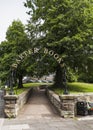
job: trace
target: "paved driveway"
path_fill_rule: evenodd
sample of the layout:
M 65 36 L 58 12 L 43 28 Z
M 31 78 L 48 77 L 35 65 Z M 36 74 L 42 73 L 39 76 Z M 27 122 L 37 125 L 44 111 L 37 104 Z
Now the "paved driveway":
M 44 90 L 39 90 L 38 88 L 36 89 L 35 89 L 28 102 L 22 109 L 19 113 L 18 117 L 15 119 L 5 119 L 3 125 L 2 129 L 0 130 L 93 130 L 93 121 L 91 117 L 91 120 L 89 116 L 89 118 L 83 117 L 85 118 L 79 118 L 79 120 L 76 119 L 78 118 L 72 119 L 66 119 L 59 117 L 59 116 L 54 108 L 50 103 L 45 95 L 45 94 Z

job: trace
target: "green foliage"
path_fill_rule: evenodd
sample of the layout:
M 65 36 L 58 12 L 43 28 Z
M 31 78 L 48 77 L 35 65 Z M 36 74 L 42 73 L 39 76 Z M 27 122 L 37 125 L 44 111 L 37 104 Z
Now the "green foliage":
M 86 64 L 83 65 L 82 73 L 79 73 L 79 76 L 78 81 L 83 81 L 89 83 L 93 83 L 93 71 L 92 73 L 93 67 L 93 57 L 92 59 L 93 56 L 92 55 L 89 57 L 88 58 L 86 61 Z
M 68 82 L 76 82 L 78 80 L 78 76 L 73 70 L 73 69 L 68 68 L 67 71 L 67 78 Z
M 6 41 L 1 42 L 0 47 L 0 57 L 1 55 L 0 60 L 0 78 L 5 85 L 8 79 L 9 81 L 10 73 L 11 66 L 15 61 L 16 57 L 26 49 L 28 48 L 29 44 L 27 34 L 25 32 L 25 28 L 21 21 L 19 20 L 16 21 L 14 20 L 7 30 L 6 35 Z M 19 72 L 18 70 L 17 77 L 18 79 L 19 73 L 23 72 L 22 73 L 25 71 L 21 71 L 23 70 L 21 68 Z
M 0 45 L 0 79 L 5 82 L 7 79 L 9 75 L 10 71 L 10 66 L 14 63 L 17 56 L 29 48 L 35 48 L 33 47 L 41 48 L 46 47 L 51 50 L 53 50 L 61 56 L 63 60 L 62 62 L 65 63 L 66 71 L 69 67 L 70 68 L 67 73 L 68 82 L 69 81 L 83 80 L 89 82 L 93 82 L 92 78 L 93 74 L 92 70 L 93 70 L 92 64 L 93 62 L 93 7 L 93 2 L 88 0 L 79 0 L 81 1 L 75 0 L 25 0 L 27 1 L 23 4 L 29 9 L 28 14 L 30 15 L 30 19 L 28 20 L 28 24 L 26 27 L 26 31 L 25 33 L 25 28 L 21 21 L 19 20 L 16 21 L 14 20 L 7 30 L 6 35 L 6 41 L 3 41 Z M 20 82 L 22 86 L 22 78 L 25 74 L 32 75 L 36 75 L 38 77 L 51 73 L 56 72 L 56 81 L 58 81 L 60 86 L 62 83 L 63 78 L 64 80 L 63 70 L 60 70 L 60 73 L 58 73 L 58 64 L 50 57 L 45 55 L 40 52 L 41 53 L 33 54 L 30 58 L 30 56 L 25 59 L 24 60 L 18 67 L 17 72 L 17 77 L 21 82 Z
M 8 28 L 6 34 L 6 38 L 9 43 L 13 44 L 12 49 L 13 53 L 16 53 L 17 55 L 21 53 L 26 49 L 27 49 L 29 44 L 28 40 L 27 35 L 25 32 L 25 27 L 20 20 L 15 20 L 17 21 L 14 20 L 10 26 Z
M 63 58 L 64 63 L 65 63 L 67 68 L 69 67 L 72 69 L 71 70 L 68 74 L 68 79 L 72 81 L 76 80 L 78 77 L 75 73 L 78 75 L 86 70 L 86 65 L 88 69 L 90 68 L 88 62 L 89 57 L 93 54 L 93 45 L 92 41 L 93 37 L 93 2 L 88 0 L 79 0 L 81 1 L 75 0 L 42 0 L 44 1 L 38 0 L 26 0 L 25 6 L 29 8 L 29 12 L 28 13 L 31 17 L 29 21 L 29 23 L 33 23 L 33 24 L 36 29 L 36 32 L 34 29 L 34 34 L 35 32 L 38 36 L 36 46 L 38 46 L 38 40 L 41 47 L 45 47 L 53 49 L 56 52 Z M 54 65 L 56 66 L 51 66 L 51 68 L 57 68 L 57 64 Z M 92 76 L 92 73 L 89 74 Z M 50 59 L 50 61 L 49 64 L 51 61 Z
M 24 30 L 24 25 L 20 22 L 22 21 L 17 20 L 16 22 L 15 20 L 11 23 L 13 24 L 9 26 L 6 33 L 6 39 L 11 42 L 14 41 L 19 40 L 22 36 L 24 33 L 25 35 Z

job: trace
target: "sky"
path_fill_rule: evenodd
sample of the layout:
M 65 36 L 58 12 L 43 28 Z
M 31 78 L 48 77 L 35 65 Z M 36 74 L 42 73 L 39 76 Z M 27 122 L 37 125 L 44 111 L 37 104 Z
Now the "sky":
M 24 24 L 27 24 L 27 21 L 29 18 L 28 14 L 26 12 L 29 10 L 25 7 L 24 6 L 23 2 L 27 1 L 25 0 L 0 0 L 0 42 L 5 40 L 6 34 L 6 32 L 9 26 L 12 24 L 13 20 L 18 20 L 16 19 L 22 20 L 20 21 Z

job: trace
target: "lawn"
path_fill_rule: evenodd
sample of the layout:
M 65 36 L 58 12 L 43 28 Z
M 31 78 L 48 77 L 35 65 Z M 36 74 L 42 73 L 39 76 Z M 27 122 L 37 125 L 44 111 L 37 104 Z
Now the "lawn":
M 69 83 L 67 84 L 68 88 L 67 86 L 69 93 L 82 93 L 83 92 L 84 93 L 89 92 L 93 92 L 93 84 L 86 83 L 74 82 L 73 83 Z M 18 95 L 28 89 L 32 87 L 38 87 L 36 86 L 46 85 L 51 86 L 51 83 L 46 84 L 48 83 L 25 83 L 27 84 L 23 84 L 24 88 L 18 89 L 14 88 L 14 93 Z M 58 94 L 63 94 L 63 90 L 60 88 L 55 88 L 57 89 L 53 88 L 51 89 Z
M 18 87 L 14 87 L 14 90 L 13 90 L 16 95 L 18 95 L 30 88 L 33 87 L 37 87 L 43 85 L 51 85 L 51 83 L 26 83 L 22 85 L 25 87 L 18 89 L 16 88 Z M 10 90 L 8 88 L 7 92 L 9 93 Z
M 69 83 L 67 84 L 68 88 L 67 86 L 68 90 L 68 92 L 71 93 L 82 93 L 93 92 L 93 84 L 86 83 L 74 82 L 73 83 Z M 53 87 L 53 91 L 57 93 L 58 94 L 63 94 L 63 90 L 60 88 L 58 88 L 54 89 Z
M 22 85 L 25 87 L 35 87 L 43 85 L 50 85 L 52 83 L 27 83 Z
M 93 92 L 93 84 L 85 83 L 75 82 L 73 83 L 68 83 L 68 87 L 71 92 Z

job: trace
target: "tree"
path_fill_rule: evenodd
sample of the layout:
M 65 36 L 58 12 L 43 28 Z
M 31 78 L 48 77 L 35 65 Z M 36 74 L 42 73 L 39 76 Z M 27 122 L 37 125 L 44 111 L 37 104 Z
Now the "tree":
M 13 62 L 12 59 L 13 57 L 14 59 L 15 55 L 14 53 L 9 53 L 12 51 L 12 47 L 13 47 L 11 43 L 10 45 L 7 41 L 3 41 L 0 45 L 0 79 L 2 80 L 3 84 L 5 84 L 7 79 L 8 79 L 8 78 L 10 71 L 10 66 L 12 63 Z
M 27 35 L 25 31 L 25 27 L 24 26 L 20 20 L 14 20 L 7 30 L 6 35 L 6 41 L 3 41 L 0 45 L 0 50 L 1 48 L 0 54 L 1 52 L 0 63 L 1 63 L 0 66 L 0 71 L 2 71 L 2 73 L 0 73 L 0 76 L 3 81 L 3 78 L 5 82 L 6 81 L 8 76 L 9 76 L 9 74 L 11 70 L 11 66 L 15 61 L 16 57 L 25 50 L 29 48 L 29 41 Z M 22 84 L 22 78 L 25 72 L 25 67 L 24 69 L 19 66 L 17 72 L 17 77 L 19 80 L 18 86 L 19 88 L 23 87 Z
M 26 0 L 25 6 L 29 8 L 29 10 L 28 14 L 31 16 L 30 21 L 34 23 L 35 25 L 39 24 L 38 27 L 38 36 L 41 31 L 42 33 L 40 40 L 41 46 L 44 47 L 50 48 L 52 49 L 62 56 L 63 60 L 66 65 L 66 68 L 70 67 L 74 71 L 78 73 L 81 73 L 86 66 L 86 61 L 90 55 L 90 50 L 91 50 L 93 54 L 93 46 L 92 41 L 93 35 L 92 37 L 93 31 L 93 2 L 88 0 L 79 1 L 77 0 L 50 0 L 42 0 L 44 1 L 38 0 Z M 58 80 L 60 76 L 62 77 L 63 75 L 58 73 L 57 71 L 61 72 L 61 67 L 59 70 L 56 64 L 55 68 L 56 67 L 57 72 L 56 70 L 57 77 L 56 81 L 58 81 L 58 86 L 62 80 Z M 65 77 L 61 78 L 64 79 L 64 78 Z

